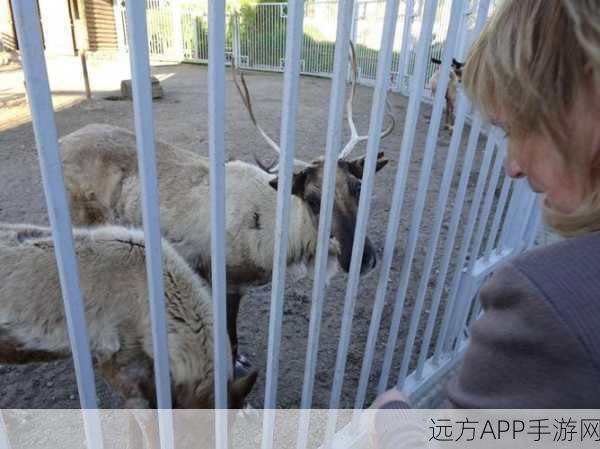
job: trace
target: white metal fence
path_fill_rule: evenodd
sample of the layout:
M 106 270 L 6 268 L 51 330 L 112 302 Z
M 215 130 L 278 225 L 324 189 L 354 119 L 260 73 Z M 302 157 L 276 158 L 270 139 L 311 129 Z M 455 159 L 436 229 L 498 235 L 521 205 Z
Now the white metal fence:
M 225 202 L 224 139 L 225 63 L 228 54 L 240 59 L 241 66 L 284 70 L 284 85 L 281 121 L 281 155 L 266 378 L 265 409 L 276 409 L 287 246 L 287 229 L 294 155 L 300 71 L 330 75 L 332 80 L 325 158 L 325 168 L 316 263 L 301 407 L 306 409 L 300 421 L 297 448 L 306 448 L 325 288 L 325 278 L 334 190 L 333 180 L 340 146 L 350 38 L 354 35 L 359 45 L 363 79 L 372 79 L 374 88 L 366 159 L 331 396 L 325 447 L 359 440 L 364 433 L 357 422 L 365 403 L 402 214 L 411 216 L 399 280 L 378 389 L 381 393 L 391 382 L 415 397 L 423 393 L 458 360 L 468 339 L 468 325 L 480 312 L 473 300 L 480 283 L 500 263 L 533 244 L 538 222 L 536 199 L 525 184 L 503 176 L 502 165 L 506 149 L 504 138 L 494 129 L 482 137 L 483 119 L 475 113 L 464 148 L 461 142 L 470 103 L 459 94 L 454 131 L 449 146 L 428 239 L 423 242 L 421 231 L 438 139 L 452 56 L 465 57 L 464 28 L 477 35 L 489 15 L 490 0 L 354 2 L 265 4 L 252 10 L 258 22 L 268 22 L 278 38 L 263 42 L 258 29 L 242 21 L 233 29 L 223 0 L 210 1 L 206 10 L 194 2 L 178 3 L 179 31 L 165 31 L 174 10 L 162 11 L 158 1 L 145 10 L 141 2 L 127 0 L 127 40 L 132 71 L 135 122 L 143 197 L 143 220 L 147 246 L 147 265 L 155 354 L 155 365 L 162 448 L 173 448 L 169 412 L 171 401 L 161 267 L 159 215 L 151 99 L 149 55 L 183 50 L 185 58 L 209 61 L 209 138 L 211 193 L 212 284 L 214 316 L 216 408 L 227 408 L 227 384 L 225 306 Z M 48 209 L 57 251 L 57 258 L 82 407 L 85 411 L 88 448 L 102 448 L 101 430 L 96 408 L 96 393 L 68 209 L 58 149 L 57 134 L 34 0 L 15 1 L 15 16 Z M 355 403 L 355 419 L 340 432 L 335 432 L 358 286 L 386 96 L 393 67 L 405 67 L 410 80 L 408 105 L 377 287 Z M 410 164 L 422 102 L 436 30 L 441 30 L 440 77 L 419 172 L 416 198 L 411 211 L 404 207 Z M 409 278 L 415 274 L 414 257 L 419 248 L 426 253 L 410 318 L 409 332 L 402 346 L 398 345 L 399 328 L 407 300 Z M 307 30 L 335 18 L 335 35 L 307 43 Z M 262 448 L 272 447 L 275 410 L 265 413 Z M 217 447 L 227 447 L 227 414 L 217 412 Z M 372 18 L 382 26 L 376 43 L 362 30 Z M 391 374 L 393 356 L 401 356 L 400 372 Z M 154 39 L 152 27 L 160 27 L 169 39 Z M 439 14 L 447 14 L 447 23 L 439 25 Z M 180 32 L 184 46 L 172 44 Z M 371 4 L 381 9 L 371 15 Z M 478 144 L 480 138 L 486 141 L 482 151 Z M 419 323 L 425 323 L 423 333 L 419 333 Z
M 283 72 L 284 67 L 288 5 L 284 3 L 245 4 L 226 13 L 226 42 L 225 49 L 228 60 L 233 58 L 240 68 Z M 184 0 L 168 2 L 157 2 L 146 0 L 150 57 L 172 60 L 208 63 L 208 0 Z M 303 40 L 300 60 L 301 74 L 332 77 L 336 35 L 338 2 L 330 0 L 317 0 L 305 3 L 303 30 Z M 402 0 L 399 5 L 393 49 L 390 77 L 393 89 L 408 92 L 410 78 L 414 72 L 417 39 L 423 20 L 425 8 L 425 0 Z M 351 36 L 357 47 L 357 59 L 359 70 L 359 82 L 372 86 L 375 79 L 380 40 L 386 4 L 385 0 L 357 0 L 353 13 Z M 440 0 L 436 8 L 425 78 L 426 97 L 430 97 L 429 80 L 438 67 L 430 58 L 441 58 L 446 45 L 452 0 Z M 469 0 L 465 2 L 458 34 L 459 38 L 458 51 L 468 47 L 473 37 L 477 0 Z M 118 26 L 121 30 L 120 35 L 126 36 L 125 6 L 120 6 Z M 125 36 L 122 40 L 123 47 L 127 48 L 127 40 Z

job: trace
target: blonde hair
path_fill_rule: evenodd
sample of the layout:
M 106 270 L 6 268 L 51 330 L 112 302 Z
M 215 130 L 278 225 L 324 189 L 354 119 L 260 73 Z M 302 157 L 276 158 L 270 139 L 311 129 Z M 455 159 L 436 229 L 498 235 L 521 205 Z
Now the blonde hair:
M 501 115 L 505 121 L 504 125 L 511 134 L 523 136 L 533 132 L 548 136 L 555 145 L 566 164 L 571 165 L 589 155 L 589 148 L 579 148 L 573 145 L 572 124 L 572 111 L 576 100 L 588 88 L 600 95 L 600 0 L 504 0 L 470 51 L 463 74 L 463 82 L 466 92 L 487 116 Z M 549 224 L 565 236 L 600 230 L 600 179 L 595 179 L 594 189 L 579 210 L 569 215 L 546 209 L 546 218 Z

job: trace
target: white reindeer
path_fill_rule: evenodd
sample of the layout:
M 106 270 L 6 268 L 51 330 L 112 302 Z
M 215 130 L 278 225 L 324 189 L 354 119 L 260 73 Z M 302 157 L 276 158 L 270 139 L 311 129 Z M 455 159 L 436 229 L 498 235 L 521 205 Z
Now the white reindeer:
M 65 178 L 70 197 L 73 220 L 78 225 L 116 224 L 139 227 L 142 219 L 135 135 L 125 129 L 104 125 L 89 125 L 61 139 L 61 147 Z M 237 338 L 236 323 L 240 300 L 248 287 L 267 284 L 272 279 L 277 179 L 269 169 L 240 161 L 226 163 L 226 252 L 228 328 L 233 351 L 237 358 Z M 157 140 L 157 163 L 162 233 L 197 273 L 210 281 L 210 233 L 209 168 L 208 159 Z M 299 161 L 300 166 L 293 176 L 287 262 L 296 277 L 302 277 L 312 270 L 315 255 L 324 164 L 323 158 L 318 158 L 308 163 Z M 349 270 L 364 160 L 364 156 L 350 161 L 346 158 L 355 145 L 367 137 L 358 135 L 352 119 L 352 104 L 355 88 L 354 79 L 348 105 L 348 119 L 353 136 L 338 160 L 332 228 L 329 244 L 329 271 L 332 276 L 339 264 L 345 272 Z M 242 76 L 242 87 L 234 79 L 253 122 L 272 148 L 279 152 L 279 147 L 259 126 L 253 113 L 246 84 Z M 368 238 L 365 243 L 361 274 L 370 271 L 376 264 L 376 253 Z M 377 171 L 388 163 L 381 152 L 377 162 Z M 394 119 L 383 133 L 384 137 L 393 131 Z
M 152 342 L 145 262 L 145 247 L 142 232 L 118 227 L 104 227 L 92 230 L 75 230 L 74 237 L 91 351 L 97 370 L 123 399 L 125 408 L 156 408 Z M 28 225 L 0 224 L 0 355 L 0 363 L 27 363 L 49 361 L 69 357 L 71 353 L 55 257 L 55 250 L 50 229 Z M 167 242 L 163 240 L 162 247 L 169 354 L 173 403 L 176 408 L 214 408 L 213 322 L 210 287 L 195 274 Z M 256 371 L 244 378 L 234 380 L 230 358 L 229 406 L 239 409 L 256 381 Z

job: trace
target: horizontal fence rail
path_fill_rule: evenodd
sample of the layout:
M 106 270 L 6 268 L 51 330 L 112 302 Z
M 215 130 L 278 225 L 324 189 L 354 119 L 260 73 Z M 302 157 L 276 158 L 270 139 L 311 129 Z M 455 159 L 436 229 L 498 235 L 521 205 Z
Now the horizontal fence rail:
M 296 448 L 308 448 L 324 307 L 327 298 L 328 260 L 335 207 L 338 168 L 348 161 L 339 162 L 349 68 L 348 55 L 353 41 L 359 82 L 373 86 L 368 137 L 352 249 L 336 351 L 323 444 L 325 448 L 359 447 L 365 436 L 361 410 L 370 403 L 370 395 L 386 390 L 391 382 L 416 399 L 459 361 L 468 341 L 470 325 L 482 313 L 475 297 L 482 282 L 503 262 L 533 245 L 540 218 L 535 196 L 523 181 L 513 181 L 502 172 L 507 141 L 472 108 L 459 86 L 449 143 L 440 145 L 441 124 L 454 57 L 462 60 L 496 5 L 489 0 L 354 0 L 245 4 L 237 10 L 227 9 L 225 1 L 128 1 L 115 7 L 121 42 L 130 52 L 136 140 L 140 174 L 154 365 L 158 408 L 168 410 L 172 407 L 170 366 L 162 266 L 160 214 L 150 79 L 150 58 L 208 63 L 208 81 L 211 260 L 210 278 L 213 314 L 215 427 L 217 448 L 228 448 L 228 390 L 233 372 L 226 329 L 228 215 L 236 212 L 226 208 L 226 97 L 229 84 L 224 67 L 234 62 L 239 68 L 283 72 L 283 89 L 276 213 L 265 385 L 262 449 L 274 448 L 281 353 L 290 220 L 293 180 L 302 73 L 331 77 L 320 204 L 306 353 Z M 15 18 L 50 222 L 52 229 L 81 406 L 92 411 L 97 408 L 95 384 L 68 204 L 59 154 L 59 144 L 34 0 L 16 1 Z M 355 410 L 350 421 L 339 431 L 339 416 L 361 279 L 362 262 L 371 211 L 382 126 L 390 90 L 408 96 L 398 153 L 398 160 L 381 257 L 373 285 L 375 291 L 356 389 L 352 395 Z M 84 414 L 88 448 L 102 449 L 102 434 L 97 414 Z M 160 415 L 161 448 L 174 446 L 170 413 Z M 417 142 L 417 131 L 426 102 L 433 103 L 424 144 Z M 412 186 L 411 160 L 417 152 L 421 160 Z M 439 86 L 434 96 L 428 88 L 435 70 Z M 410 188 L 416 192 L 409 211 L 406 199 Z M 391 268 L 399 257 L 402 265 L 396 276 Z M 439 181 L 434 175 L 434 165 L 443 164 Z M 415 260 L 419 250 L 425 255 L 421 264 Z M 428 216 L 431 233 L 422 231 Z M 428 197 L 435 210 L 427 216 Z M 386 304 L 391 313 L 384 322 Z M 400 222 L 407 216 L 404 233 Z

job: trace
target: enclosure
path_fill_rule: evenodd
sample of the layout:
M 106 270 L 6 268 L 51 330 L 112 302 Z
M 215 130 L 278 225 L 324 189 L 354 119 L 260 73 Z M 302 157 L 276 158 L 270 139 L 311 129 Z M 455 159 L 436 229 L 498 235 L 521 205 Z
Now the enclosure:
M 365 441 L 359 413 L 378 393 L 395 384 L 416 399 L 426 394 L 459 359 L 468 340 L 468 325 L 480 312 L 474 300 L 479 284 L 501 263 L 533 244 L 538 221 L 534 196 L 525 183 L 504 177 L 502 166 L 507 143 L 500 132 L 483 121 L 460 93 L 452 133 L 440 128 L 452 57 L 462 60 L 472 40 L 482 28 L 494 5 L 488 0 L 357 2 L 352 1 L 246 5 L 226 10 L 224 3 L 147 1 L 146 9 L 140 2 L 129 1 L 122 14 L 134 85 L 134 118 L 127 103 L 110 105 L 111 118 L 101 117 L 97 110 L 79 108 L 54 114 L 32 0 L 19 1 L 15 12 L 49 219 L 54 232 L 70 334 L 81 408 L 94 410 L 98 404 L 78 283 L 69 215 L 58 154 L 57 135 L 76 130 L 79 115 L 136 129 L 144 191 L 145 229 L 153 325 L 159 408 L 171 408 L 162 290 L 154 153 L 154 136 L 211 156 L 212 288 L 214 308 L 217 409 L 226 405 L 225 316 L 224 161 L 229 157 L 251 160 L 254 150 L 268 151 L 251 126 L 225 67 L 232 60 L 248 72 L 247 79 L 262 125 L 273 133 L 281 126 L 281 150 L 273 283 L 248 295 L 242 310 L 242 347 L 261 369 L 261 380 L 251 399 L 254 406 L 271 410 L 277 407 L 328 408 L 325 447 L 352 447 L 346 441 Z M 333 168 L 349 135 L 344 123 L 346 87 L 349 76 L 349 41 L 356 42 L 360 86 L 354 104 L 355 121 L 362 133 L 369 128 L 352 261 L 348 275 L 340 275 L 325 286 L 327 246 L 333 203 Z M 286 283 L 286 236 L 294 157 L 308 160 L 324 156 L 325 172 L 315 273 L 311 280 Z M 169 96 L 153 106 L 149 94 L 149 57 L 207 62 L 209 66 L 157 67 L 152 73 L 174 73 L 163 85 L 180 89 L 178 101 L 169 102 Z M 3 211 L 2 220 L 45 220 L 44 205 L 29 201 L 35 195 L 12 202 L 21 215 Z M 379 249 L 379 263 L 372 274 L 360 278 L 361 251 L 367 235 Z M 389 139 L 380 140 L 386 97 L 390 97 L 398 125 Z M 88 447 L 101 447 L 99 419 L 95 413 L 86 413 Z M 275 415 L 264 414 L 262 447 L 271 447 Z M 298 448 L 306 447 L 310 416 L 308 412 L 299 415 Z M 442 58 L 437 94 L 431 98 L 432 56 Z M 17 145 L 31 139 L 25 129 L 5 132 L 6 140 Z M 225 448 L 227 415 L 217 414 L 218 444 Z M 191 131 L 174 132 L 177 121 L 188 122 L 207 137 L 206 142 Z M 381 148 L 392 162 L 375 176 L 375 162 Z M 350 424 L 336 422 L 339 408 L 354 408 Z M 169 447 L 169 414 L 161 419 L 162 442 Z M 186 111 L 173 120 L 177 108 Z

